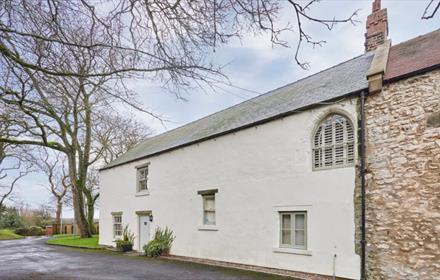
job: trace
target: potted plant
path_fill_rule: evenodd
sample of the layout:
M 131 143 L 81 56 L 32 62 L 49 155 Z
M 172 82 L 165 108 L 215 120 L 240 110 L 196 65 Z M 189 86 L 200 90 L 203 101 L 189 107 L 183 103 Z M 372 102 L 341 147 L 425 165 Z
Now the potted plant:
M 134 233 L 132 233 L 129 229 L 127 224 L 124 228 L 123 233 L 122 239 L 119 239 L 115 240 L 116 244 L 116 247 L 123 252 L 125 252 L 132 251 L 134 242 L 134 237 L 135 239 Z

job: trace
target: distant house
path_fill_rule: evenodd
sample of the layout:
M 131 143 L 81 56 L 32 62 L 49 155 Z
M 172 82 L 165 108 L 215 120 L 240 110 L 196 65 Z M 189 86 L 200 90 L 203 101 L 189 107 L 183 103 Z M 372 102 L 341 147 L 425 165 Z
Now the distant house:
M 170 254 L 224 263 L 270 268 L 308 279 L 329 279 L 333 276 L 351 279 L 403 279 L 440 279 L 439 217 L 440 161 L 440 30 L 393 46 L 388 39 L 387 10 L 380 7 L 380 1 L 376 0 L 367 22 L 366 53 L 323 71 L 178 128 L 151 138 L 121 156 L 100 171 L 100 245 L 114 245 L 113 240 L 121 236 L 123 226 L 128 225 L 136 234 L 135 247 L 138 251 L 150 240 L 156 227 L 170 227 L 177 236 Z

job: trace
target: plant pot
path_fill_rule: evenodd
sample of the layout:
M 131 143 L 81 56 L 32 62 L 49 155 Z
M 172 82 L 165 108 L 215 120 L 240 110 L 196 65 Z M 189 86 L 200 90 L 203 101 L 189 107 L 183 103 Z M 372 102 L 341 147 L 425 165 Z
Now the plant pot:
M 121 245 L 121 251 L 124 252 L 132 251 L 133 247 L 133 244 L 124 244 L 126 245 Z

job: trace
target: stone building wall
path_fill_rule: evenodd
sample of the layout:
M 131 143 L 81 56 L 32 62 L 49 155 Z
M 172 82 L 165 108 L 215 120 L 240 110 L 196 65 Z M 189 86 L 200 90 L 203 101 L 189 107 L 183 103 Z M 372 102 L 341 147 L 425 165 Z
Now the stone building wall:
M 385 86 L 382 92 L 368 97 L 366 103 L 367 152 L 367 261 L 368 279 L 440 279 L 440 78 L 440 71 L 436 70 L 428 73 L 396 82 Z

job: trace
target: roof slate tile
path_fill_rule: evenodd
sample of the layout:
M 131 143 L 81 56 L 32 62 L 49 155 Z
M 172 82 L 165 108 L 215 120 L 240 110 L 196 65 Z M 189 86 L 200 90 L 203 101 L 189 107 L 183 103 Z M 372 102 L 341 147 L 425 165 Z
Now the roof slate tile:
M 141 143 L 125 153 L 100 170 L 106 169 L 164 152 L 243 128 L 300 110 L 304 108 L 366 89 L 368 85 L 366 78 L 366 74 L 370 66 L 374 52 L 370 52 L 313 75 L 256 97 L 188 124 L 150 138 Z

